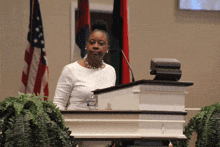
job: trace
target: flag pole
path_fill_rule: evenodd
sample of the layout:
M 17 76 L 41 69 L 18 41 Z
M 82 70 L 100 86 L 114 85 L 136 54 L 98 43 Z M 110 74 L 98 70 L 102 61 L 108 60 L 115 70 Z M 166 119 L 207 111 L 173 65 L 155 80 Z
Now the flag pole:
M 30 43 L 32 48 L 32 38 L 33 34 L 32 36 L 33 32 L 33 20 L 34 6 L 34 1 L 36 0 L 32 0 L 32 5 L 31 12 L 32 10 L 31 15 L 31 23 L 30 21 L 31 25 L 31 30 L 30 28 L 31 36 L 31 42 Z

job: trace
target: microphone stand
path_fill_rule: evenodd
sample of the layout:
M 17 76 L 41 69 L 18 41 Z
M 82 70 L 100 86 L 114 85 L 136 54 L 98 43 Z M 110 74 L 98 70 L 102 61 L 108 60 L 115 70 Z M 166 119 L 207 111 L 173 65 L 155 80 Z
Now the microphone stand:
M 127 65 L 128 65 L 132 75 L 132 82 L 136 82 L 135 81 L 132 69 L 123 51 L 123 50 L 118 49 L 122 52 L 122 54 L 124 57 L 127 63 Z M 115 50 L 111 50 L 114 51 L 118 51 L 116 48 Z
M 121 51 L 130 69 L 132 76 L 132 82 L 136 82 L 135 81 L 134 77 L 133 72 L 129 63 L 122 49 Z

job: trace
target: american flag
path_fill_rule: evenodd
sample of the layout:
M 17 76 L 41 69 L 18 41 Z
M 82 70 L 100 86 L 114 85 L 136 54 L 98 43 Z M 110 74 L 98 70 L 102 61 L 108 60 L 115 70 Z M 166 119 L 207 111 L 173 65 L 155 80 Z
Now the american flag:
M 29 93 L 33 94 L 33 93 L 42 95 L 47 96 L 49 95 L 48 84 L 48 75 L 49 77 L 48 63 L 46 57 L 44 37 L 43 30 L 43 26 L 42 21 L 39 4 L 38 0 L 30 0 L 30 19 L 28 36 L 27 38 L 29 43 L 28 44 L 25 51 L 25 63 L 22 75 L 22 84 L 20 88 L 20 92 L 25 93 Z M 45 97 L 44 100 L 48 100 Z

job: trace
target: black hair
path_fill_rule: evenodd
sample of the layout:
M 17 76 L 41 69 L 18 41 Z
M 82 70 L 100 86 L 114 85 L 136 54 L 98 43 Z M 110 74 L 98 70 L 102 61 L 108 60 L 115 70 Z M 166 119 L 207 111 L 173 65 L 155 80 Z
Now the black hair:
M 97 20 L 96 22 L 92 24 L 91 30 L 94 31 L 95 29 L 102 30 L 107 32 L 108 30 L 108 25 L 105 21 L 101 20 Z
M 108 43 L 109 45 L 110 41 L 110 40 L 108 32 L 108 25 L 105 21 L 101 20 L 97 20 L 96 22 L 92 24 L 91 30 L 91 34 L 90 32 L 91 35 L 94 31 L 99 31 L 103 32 L 103 34 L 107 37 Z

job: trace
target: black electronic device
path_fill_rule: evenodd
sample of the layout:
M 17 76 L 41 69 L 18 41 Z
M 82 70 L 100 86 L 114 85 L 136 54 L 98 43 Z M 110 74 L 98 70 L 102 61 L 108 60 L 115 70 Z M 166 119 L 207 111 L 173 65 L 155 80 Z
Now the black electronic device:
M 181 78 L 182 74 L 182 71 L 180 69 L 181 66 L 179 61 L 175 59 L 165 58 L 153 58 L 151 61 L 150 73 L 151 75 L 155 75 L 157 76 L 153 79 L 156 80 L 162 80 L 173 81 L 177 81 Z

